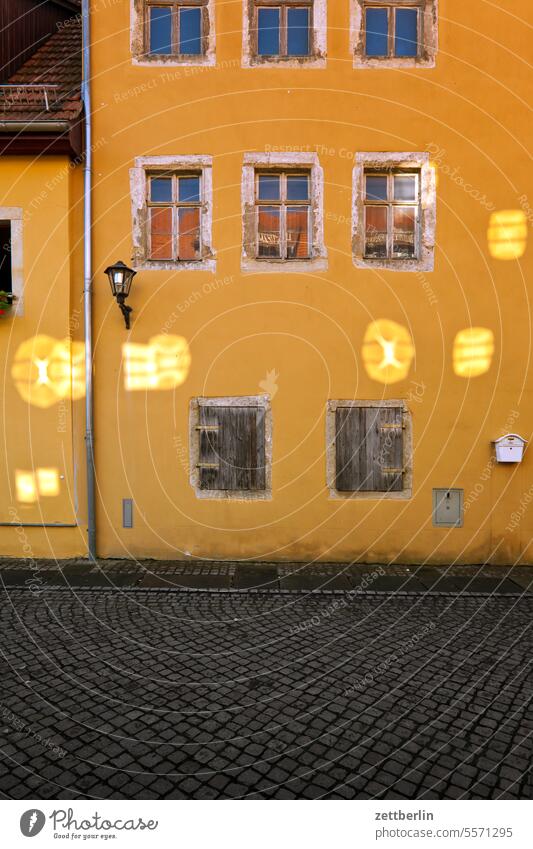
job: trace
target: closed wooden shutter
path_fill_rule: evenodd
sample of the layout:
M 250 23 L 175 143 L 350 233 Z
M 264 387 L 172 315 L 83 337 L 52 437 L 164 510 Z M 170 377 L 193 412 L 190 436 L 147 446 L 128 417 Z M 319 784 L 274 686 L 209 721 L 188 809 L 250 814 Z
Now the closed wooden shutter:
M 401 407 L 337 407 L 336 414 L 336 489 L 340 491 L 359 491 L 374 492 L 403 491 L 403 432 Z
M 205 406 L 200 406 L 199 467 L 200 488 L 204 490 L 253 491 L 266 489 L 265 458 L 265 410 L 259 407 L 243 407 Z

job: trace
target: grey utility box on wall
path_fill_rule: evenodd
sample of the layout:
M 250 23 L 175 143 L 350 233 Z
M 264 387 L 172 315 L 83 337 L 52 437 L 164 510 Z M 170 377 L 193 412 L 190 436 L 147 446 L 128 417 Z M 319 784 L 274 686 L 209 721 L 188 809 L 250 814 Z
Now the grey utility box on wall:
M 463 499 L 464 491 L 461 489 L 433 489 L 433 525 L 441 527 L 463 527 Z

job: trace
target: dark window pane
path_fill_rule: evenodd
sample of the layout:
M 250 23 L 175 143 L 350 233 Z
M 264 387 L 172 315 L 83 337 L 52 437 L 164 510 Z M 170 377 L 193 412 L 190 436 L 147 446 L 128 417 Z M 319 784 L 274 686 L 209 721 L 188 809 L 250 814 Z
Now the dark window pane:
M 394 200 L 412 201 L 416 200 L 416 177 L 412 176 L 394 176 Z
M 178 258 L 181 260 L 195 260 L 200 258 L 200 210 L 197 206 L 196 208 L 180 208 L 178 211 Z
M 370 257 L 387 257 L 387 207 L 366 207 L 365 222 L 365 256 Z
M 294 259 L 307 258 L 309 254 L 308 223 L 308 207 L 287 207 L 287 259 Z
M 152 202 L 172 202 L 172 181 L 168 178 L 152 178 L 150 181 L 150 197 Z
M 410 258 L 415 256 L 415 209 L 411 207 L 395 207 L 393 211 L 393 256 L 396 258 Z
M 418 11 L 415 9 L 396 9 L 395 36 L 395 56 L 416 56 L 418 52 Z
M 200 176 L 192 176 L 190 177 L 180 177 L 178 180 L 178 200 L 181 202 L 190 202 L 188 203 L 200 202 Z
M 179 11 L 179 50 L 180 54 L 189 55 L 200 55 L 202 52 L 202 8 L 181 8 Z
M 10 221 L 2 221 L 0 224 L 0 291 L 11 292 L 12 290 L 11 239 L 11 226 Z
M 280 49 L 280 10 L 276 8 L 258 8 L 258 55 L 279 55 Z
M 170 54 L 172 51 L 172 13 L 170 7 L 150 7 L 150 53 L 155 54 Z
M 297 200 L 309 200 L 309 179 L 307 175 L 294 175 L 287 177 L 287 199 L 292 201 Z
M 369 8 L 366 11 L 366 24 L 365 28 L 366 46 L 366 56 L 388 56 L 388 9 Z
M 288 29 L 287 38 L 287 52 L 289 56 L 304 56 L 309 55 L 309 8 L 289 8 L 287 16 L 287 25 Z
M 258 207 L 258 257 L 280 257 L 280 209 L 277 207 L 266 207 Z
M 150 255 L 152 259 L 172 259 L 172 208 L 151 208 L 150 213 L 151 250 Z
M 387 176 L 366 176 L 366 200 L 378 200 L 387 201 Z
M 280 200 L 280 177 L 277 175 L 259 175 L 258 180 L 258 200 Z

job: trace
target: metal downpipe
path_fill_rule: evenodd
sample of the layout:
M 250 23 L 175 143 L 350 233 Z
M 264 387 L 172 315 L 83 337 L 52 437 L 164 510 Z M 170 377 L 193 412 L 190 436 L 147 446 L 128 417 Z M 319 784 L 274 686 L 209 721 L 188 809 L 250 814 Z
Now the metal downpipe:
M 89 0 L 82 0 L 82 100 L 84 108 L 85 126 L 84 198 L 84 331 L 85 353 L 85 432 L 86 454 L 88 555 L 91 560 L 96 560 L 95 477 L 93 427 L 93 365 L 92 328 L 92 251 L 91 236 L 92 214 L 91 194 L 92 188 L 92 122 L 90 88 L 90 15 Z

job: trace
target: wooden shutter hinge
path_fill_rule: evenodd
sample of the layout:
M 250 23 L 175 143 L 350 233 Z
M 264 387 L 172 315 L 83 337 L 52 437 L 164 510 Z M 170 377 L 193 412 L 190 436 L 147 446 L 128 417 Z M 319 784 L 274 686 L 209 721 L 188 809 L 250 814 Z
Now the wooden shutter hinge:
M 199 425 L 194 428 L 198 431 L 218 431 L 219 429 L 219 425 Z
M 211 463 L 198 463 L 197 462 L 196 467 L 201 469 L 205 468 L 210 469 L 219 469 L 220 465 L 219 464 Z
M 402 468 L 382 468 L 381 471 L 385 474 L 403 474 L 407 471 L 406 470 Z
M 406 425 L 398 423 L 399 424 L 385 424 L 379 425 L 380 429 L 406 429 Z

